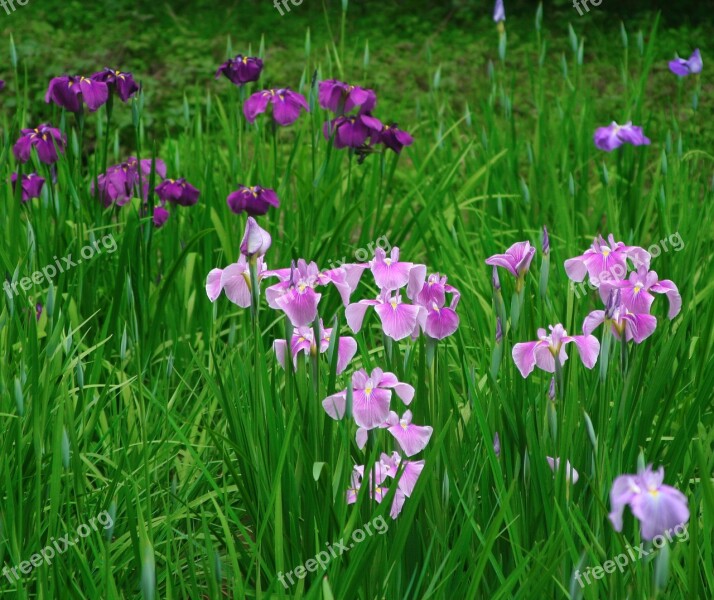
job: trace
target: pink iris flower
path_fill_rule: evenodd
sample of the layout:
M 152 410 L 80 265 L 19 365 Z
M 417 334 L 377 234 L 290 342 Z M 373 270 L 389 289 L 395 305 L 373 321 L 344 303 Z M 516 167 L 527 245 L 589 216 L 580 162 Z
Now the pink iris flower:
M 436 273 L 429 276 L 425 283 L 423 277 L 419 278 L 420 273 L 414 269 L 407 288 L 407 293 L 410 299 L 427 310 L 423 328 L 427 336 L 434 339 L 440 340 L 453 334 L 459 326 L 459 318 L 455 310 L 461 296 L 457 289 L 447 284 L 447 278 Z M 449 307 L 445 306 L 447 293 L 452 295 Z M 420 329 L 416 329 L 414 334 L 418 334 Z
M 430 440 L 433 430 L 432 426 L 419 426 L 412 424 L 412 412 L 408 409 L 401 418 L 392 410 L 387 418 L 388 432 L 395 438 L 406 455 L 410 457 L 416 454 L 424 449 Z
M 388 258 L 383 248 L 376 248 L 373 260 L 369 262 L 369 267 L 374 277 L 375 283 L 381 290 L 386 291 L 398 290 L 408 284 L 412 271 L 416 270 L 418 276 L 420 272 L 422 282 L 426 274 L 426 266 L 409 262 L 399 262 L 399 255 L 400 252 L 398 247 L 393 247 Z
M 641 314 L 648 314 L 655 297 L 650 292 L 665 294 L 669 301 L 669 310 L 668 315 L 669 319 L 674 319 L 681 310 L 682 300 L 677 287 L 671 280 L 659 280 L 657 273 L 642 266 L 636 272 L 632 272 L 627 280 L 602 281 L 600 287 L 601 298 L 606 302 L 611 291 L 617 289 L 621 291 L 622 302 L 626 309 L 632 313 Z
M 375 368 L 369 375 L 363 368 L 353 374 L 352 379 L 353 417 L 358 426 L 367 430 L 371 430 L 385 423 L 389 415 L 391 399 L 393 390 L 405 405 L 409 405 L 413 398 L 415 391 L 411 385 L 399 382 L 396 376 L 391 372 L 383 372 L 381 368 Z M 325 398 L 322 403 L 324 409 L 331 418 L 339 420 L 345 416 L 346 408 L 347 389 Z
M 538 341 L 514 344 L 512 354 L 514 361 L 521 374 L 525 379 L 533 371 L 535 366 L 549 373 L 554 373 L 556 368 L 555 357 L 557 356 L 562 367 L 568 357 L 564 347 L 571 342 L 575 342 L 582 361 L 588 369 L 592 369 L 598 358 L 600 347 L 599 341 L 593 336 L 588 334 L 584 335 L 569 336 L 561 324 L 549 327 L 551 333 L 547 334 L 545 329 L 538 329 Z
M 311 324 L 317 316 L 317 308 L 322 295 L 314 290 L 318 286 L 324 286 L 331 283 L 338 289 L 344 304 L 349 303 L 349 297 L 356 287 L 365 267 L 361 265 L 344 265 L 336 269 L 321 272 L 314 261 L 308 264 L 303 258 L 289 269 L 280 269 L 266 273 L 267 276 L 276 276 L 282 281 L 266 289 L 266 296 L 268 303 L 271 308 L 284 311 L 294 327 L 302 327 Z
M 610 234 L 606 243 L 601 235 L 595 239 L 591 247 L 582 255 L 566 260 L 564 264 L 568 277 L 575 282 L 582 282 L 587 274 L 594 285 L 599 285 L 601 280 L 614 279 L 624 277 L 628 270 L 627 259 L 632 260 L 636 268 L 643 266 L 649 268 L 651 257 L 648 252 L 638 246 L 627 246 L 622 242 L 614 242 L 614 236 Z
M 263 256 L 267 252 L 271 245 L 272 239 L 269 233 L 260 227 L 255 219 L 250 215 L 247 220 L 244 236 L 241 242 L 240 249 L 241 253 L 249 259 L 255 256 Z
M 314 340 L 314 331 L 312 327 L 296 327 L 291 337 L 290 350 L 295 368 L 297 368 L 297 358 L 301 352 L 308 356 L 318 354 L 318 348 Z M 337 374 L 342 373 L 357 352 L 357 344 L 353 337 L 340 337 L 337 346 Z M 332 328 L 324 329 L 322 320 L 320 318 L 319 327 L 320 334 L 319 353 L 325 353 L 329 348 L 332 332 Z M 286 340 L 280 339 L 274 341 L 274 350 L 279 363 L 284 369 L 286 364 L 287 344 Z
M 517 279 L 523 279 L 528 271 L 536 250 L 528 241 L 516 243 L 509 247 L 504 254 L 497 254 L 490 257 L 485 261 L 487 265 L 504 268 Z
M 425 460 L 413 461 L 403 461 L 398 452 L 392 452 L 391 456 L 384 453 L 381 454 L 380 459 L 381 466 L 386 467 L 386 472 L 387 476 L 397 479 L 400 466 L 402 469 L 402 473 L 397 482 L 399 488 L 404 494 L 407 497 L 411 496 L 416 485 L 418 479 L 425 465 Z
M 369 477 L 369 488 L 370 497 L 378 503 L 382 501 L 389 492 L 389 488 L 385 487 L 384 483 L 387 477 L 395 476 L 389 472 L 393 467 L 381 460 L 374 465 L 373 472 Z M 351 482 L 346 494 L 347 504 L 354 504 L 357 500 L 357 496 L 363 483 L 364 475 L 364 465 L 358 465 L 354 467 L 351 477 Z M 402 488 L 398 486 L 390 510 L 390 516 L 395 520 L 403 508 L 406 496 Z
M 610 326 L 612 332 L 616 339 L 628 341 L 634 340 L 637 344 L 641 343 L 653 333 L 657 325 L 657 320 L 653 315 L 642 313 L 634 313 L 628 310 L 621 300 L 621 294 L 619 290 L 610 292 L 607 309 L 593 311 L 585 318 L 582 331 L 586 334 L 591 334 L 599 326 L 604 323 Z
M 375 300 L 361 300 L 346 307 L 345 314 L 347 322 L 354 334 L 361 330 L 366 311 L 372 305 L 380 320 L 385 335 L 397 341 L 418 333 L 419 328 L 426 328 L 427 311 L 423 306 L 403 303 L 401 294 L 392 294 L 384 289 Z
M 690 519 L 687 497 L 675 488 L 664 484 L 664 470 L 662 466 L 656 471 L 652 471 L 652 465 L 648 465 L 646 469 L 636 475 L 621 475 L 614 480 L 610 495 L 612 512 L 608 516 L 615 530 L 621 532 L 623 527 L 623 514 L 625 506 L 629 505 L 636 518 L 641 522 L 641 538 L 649 540 L 686 523 Z
M 223 269 L 215 268 L 208 273 L 206 284 L 206 293 L 212 303 L 224 292 L 230 301 L 243 308 L 248 308 L 251 304 L 251 292 L 250 269 L 246 256 L 241 255 L 238 261 Z M 267 274 L 267 268 L 261 256 L 256 259 L 258 282 Z

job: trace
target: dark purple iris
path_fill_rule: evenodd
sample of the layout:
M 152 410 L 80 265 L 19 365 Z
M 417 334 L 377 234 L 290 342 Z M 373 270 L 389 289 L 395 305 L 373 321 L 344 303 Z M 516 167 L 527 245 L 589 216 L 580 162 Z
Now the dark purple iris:
M 318 98 L 320 106 L 339 115 L 350 112 L 356 107 L 360 107 L 360 112 L 371 112 L 375 107 L 377 100 L 375 92 L 373 90 L 351 85 L 334 79 L 323 81 L 319 83 L 319 91 Z
M 158 228 L 162 227 L 169 217 L 170 213 L 166 209 L 163 203 L 154 207 L 152 219 L 154 225 Z
M 53 78 L 50 82 L 45 98 L 46 103 L 53 102 L 59 106 L 71 112 L 80 112 L 82 105 L 82 101 L 86 104 L 90 111 L 94 112 L 107 101 L 109 93 L 107 84 L 103 82 L 81 76 L 63 76 Z
M 249 187 L 241 185 L 238 190 L 228 195 L 227 199 L 227 203 L 232 212 L 238 214 L 245 212 L 252 216 L 265 215 L 268 211 L 270 206 L 279 207 L 279 200 L 274 190 L 265 188 L 258 186 Z
M 60 130 L 52 127 L 48 124 L 44 123 L 33 129 L 22 129 L 20 137 L 13 147 L 13 152 L 17 160 L 24 163 L 28 161 L 30 158 L 32 148 L 35 147 L 40 161 L 47 164 L 52 164 L 58 160 L 58 152 L 64 152 L 65 143 L 65 139 Z
M 99 196 L 104 206 L 108 207 L 112 204 L 122 207 L 131 200 L 137 193 L 139 182 L 139 164 L 135 157 L 130 157 L 126 162 L 108 167 L 106 173 L 97 176 L 97 183 L 99 191 Z M 146 199 L 148 194 L 152 160 L 143 158 L 140 162 L 142 190 L 142 198 Z M 166 174 L 166 164 L 160 159 L 155 159 L 155 172 L 160 178 L 164 178 Z M 94 182 L 91 191 L 95 193 Z
M 254 123 L 258 115 L 265 112 L 270 103 L 273 107 L 273 116 L 276 122 L 283 127 L 291 124 L 296 121 L 300 114 L 301 108 L 309 113 L 309 107 L 305 97 L 286 88 L 284 89 L 274 89 L 266 90 L 253 94 L 245 101 L 243 109 L 245 116 L 249 123 Z
M 375 140 L 379 138 L 384 125 L 376 118 L 366 114 L 360 114 L 351 116 L 341 116 L 331 121 L 324 124 L 323 131 L 325 138 L 329 140 L 334 134 L 334 141 L 335 147 L 339 149 L 347 147 L 354 148 L 362 147 L 369 136 Z
M 396 124 L 385 125 L 378 137 L 378 142 L 382 143 L 389 148 L 398 154 L 400 153 L 404 146 L 410 146 L 414 141 L 412 136 L 408 133 L 397 128 Z
M 183 206 L 190 206 L 196 204 L 200 195 L 200 191 L 183 178 L 175 179 L 167 179 L 158 185 L 155 190 L 160 199 L 165 202 L 171 202 Z
M 217 80 L 222 73 L 227 78 L 236 85 L 240 85 L 258 80 L 263 67 L 263 62 L 260 58 L 243 56 L 239 54 L 233 59 L 229 59 L 220 66 L 217 71 L 215 77 Z
M 110 92 L 115 90 L 122 102 L 126 102 L 140 90 L 139 85 L 135 82 L 132 73 L 106 68 L 104 70 L 96 73 L 91 76 L 91 80 L 106 83 Z
M 34 173 L 28 175 L 22 174 L 21 179 L 22 197 L 21 199 L 23 203 L 28 201 L 31 199 L 40 197 L 41 191 L 45 182 L 44 178 Z M 14 192 L 16 187 L 17 179 L 17 174 L 13 173 L 11 176 L 11 180 Z

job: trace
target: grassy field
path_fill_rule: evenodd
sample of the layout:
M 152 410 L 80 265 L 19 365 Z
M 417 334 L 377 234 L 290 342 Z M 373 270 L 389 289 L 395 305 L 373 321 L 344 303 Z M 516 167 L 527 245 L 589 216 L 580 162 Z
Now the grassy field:
M 574 8 L 506 7 L 505 35 L 493 21 L 491 3 L 409 7 L 405 4 L 305 2 L 281 17 L 270 3 L 151 5 L 32 2 L 7 16 L 1 8 L 0 125 L 0 263 L 6 284 L 0 307 L 0 564 L 0 598 L 267 598 L 381 599 L 710 598 L 714 597 L 714 309 L 713 106 L 709 64 L 712 22 L 690 24 L 652 13 L 621 13 L 607 1 L 581 18 Z M 400 261 L 426 265 L 426 274 L 441 273 L 460 293 L 458 330 L 438 343 L 424 334 L 393 341 L 371 307 L 355 333 L 336 285 L 320 287 L 319 318 L 332 330 L 326 354 L 301 356 L 296 370 L 280 367 L 272 345 L 294 333 L 286 313 L 269 307 L 265 290 L 280 280 L 265 278 L 244 309 L 222 294 L 212 303 L 205 290 L 209 272 L 239 261 L 247 215 L 231 213 L 225 198 L 241 184 L 275 189 L 281 204 L 256 220 L 273 238 L 264 259 L 269 269 L 287 269 L 302 257 L 324 269 L 371 260 L 375 246 L 400 248 Z M 514 345 L 539 339 L 536 330 L 561 323 L 571 335 L 580 335 L 589 312 L 605 308 L 597 290 L 577 287 L 567 276 L 564 261 L 583 254 L 597 235 L 648 249 L 658 276 L 677 284 L 682 310 L 669 320 L 667 297 L 659 295 L 651 308 L 658 327 L 641 343 L 620 343 L 599 327 L 599 360 L 588 370 L 571 343 L 552 398 L 550 374 L 538 369 L 524 379 L 512 357 Z M 354 419 L 331 420 L 321 402 L 351 385 L 353 372 L 379 368 L 414 388 L 413 424 L 434 428 L 427 446 L 410 460 L 424 460 L 423 470 L 396 520 L 389 515 L 400 492 L 390 478 L 383 492 L 370 494 L 366 477 L 353 505 L 345 502 L 354 464 L 369 467 L 400 446 L 387 430 L 376 428 L 360 449 Z M 317 82 L 333 78 L 375 90 L 375 117 L 409 132 L 415 140 L 399 154 L 383 148 L 364 157 L 325 138 L 322 124 L 333 117 L 319 105 Z M 656 548 L 628 508 L 621 533 L 608 521 L 614 480 L 650 464 L 664 467 L 664 483 L 684 493 L 690 514 L 685 533 Z M 91 187 L 100 174 L 131 157 L 165 160 L 167 178 L 184 178 L 201 192 L 195 206 L 166 205 L 171 217 L 159 228 L 140 198 L 105 208 Z M 89 75 L 107 66 L 132 72 L 143 88 L 135 98 L 78 115 L 43 101 L 50 79 L 67 73 Z M 254 91 L 288 87 L 306 96 L 310 109 L 287 127 L 274 126 L 269 113 L 249 124 L 241 105 Z M 12 150 L 22 130 L 48 122 L 68 139 L 55 165 L 44 164 L 37 151 L 22 165 Z M 501 290 L 495 294 L 487 258 L 527 240 L 536 251 L 522 282 L 499 268 Z M 651 144 L 603 152 L 592 143 L 595 130 L 612 122 L 641 124 Z M 213 75 L 222 61 L 239 53 L 264 59 L 262 78 L 241 88 Z M 697 46 L 705 59 L 703 73 L 679 79 L 666 66 L 676 53 L 687 58 Z M 22 203 L 9 178 L 34 171 L 46 180 L 39 198 Z M 350 302 L 377 297 L 378 283 L 367 268 Z M 339 375 L 335 345 L 354 337 L 357 353 Z M 551 470 L 546 457 L 559 457 L 579 472 L 576 483 L 565 468 Z M 141 182 L 158 184 L 157 160 Z M 401 416 L 406 406 L 393 394 L 391 409 Z M 549 252 L 542 250 L 543 226 L 549 233 Z M 56 275 L 31 278 L 52 266 Z M 611 571 L 607 562 L 630 556 Z

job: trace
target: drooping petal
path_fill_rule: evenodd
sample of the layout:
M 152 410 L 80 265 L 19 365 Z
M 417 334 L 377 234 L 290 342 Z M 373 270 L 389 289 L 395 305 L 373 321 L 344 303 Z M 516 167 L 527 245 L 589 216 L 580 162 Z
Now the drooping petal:
M 563 339 L 564 343 L 573 342 L 576 344 L 579 353 L 584 365 L 589 369 L 592 369 L 596 362 L 599 355 L 600 348 L 600 344 L 597 338 L 590 334 L 586 335 L 568 336 Z
M 634 340 L 636 343 L 640 343 L 650 336 L 655 331 L 657 324 L 657 319 L 652 315 L 642 313 L 638 314 L 629 313 L 622 316 L 622 321 L 625 325 L 626 341 Z
M 285 294 L 275 299 L 275 302 L 280 309 L 284 311 L 288 318 L 295 327 L 300 327 L 308 325 L 314 321 L 317 315 L 317 309 L 321 296 L 321 294 L 315 292 L 313 288 L 309 287 L 305 287 L 304 289 L 292 288 Z
M 668 317 L 670 320 L 675 318 L 681 310 L 682 303 L 682 299 L 677 287 L 671 280 L 661 280 L 650 288 L 653 292 L 664 294 L 667 296 L 669 303 Z
M 222 291 L 221 278 L 223 270 L 216 268 L 209 272 L 206 283 L 206 293 L 211 302 L 214 302 L 218 297 Z
M 362 326 L 366 311 L 370 306 L 374 306 L 380 304 L 376 301 L 368 300 L 362 300 L 358 302 L 348 305 L 345 310 L 345 315 L 347 323 L 351 330 L 355 333 L 359 332 Z
M 251 304 L 251 291 L 245 263 L 238 262 L 230 265 L 224 269 L 221 278 L 221 286 L 229 300 L 235 304 L 243 308 L 248 308 Z
M 377 427 L 385 422 L 389 414 L 389 409 L 391 398 L 391 391 L 380 388 L 376 388 L 370 389 L 368 388 L 364 390 L 360 389 L 353 390 L 353 415 L 357 425 L 369 430 Z
M 385 335 L 397 341 L 405 338 L 412 334 L 417 325 L 420 313 L 424 310 L 423 307 L 394 302 L 379 304 L 374 308 L 380 319 Z
M 622 519 L 625 506 L 629 504 L 635 495 L 641 491 L 636 482 L 636 477 L 629 475 L 622 475 L 616 478 L 611 489 L 610 496 L 611 511 L 608 517 L 616 532 L 621 532 L 623 525 Z
M 512 357 L 523 378 L 526 378 L 534 370 L 536 362 L 536 349 L 544 343 L 536 340 L 536 342 L 525 342 L 515 344 L 512 351 Z
M 439 340 L 443 339 L 451 335 L 458 329 L 459 323 L 459 318 L 455 311 L 450 308 L 446 308 L 436 309 L 428 311 L 425 328 L 426 334 L 430 337 Z
M 687 522 L 690 517 L 687 498 L 677 489 L 666 485 L 662 485 L 657 488 L 646 490 L 634 496 L 630 505 L 633 513 L 641 522 L 641 532 L 642 538 L 648 541 Z
M 357 344 L 353 337 L 340 337 L 337 350 L 338 356 L 336 373 L 341 374 L 345 369 L 357 352 Z
M 412 493 L 419 477 L 424 468 L 425 464 L 425 460 L 421 460 L 417 461 L 406 461 L 401 475 L 398 480 L 398 487 L 408 498 Z
M 407 423 L 403 416 L 398 424 L 390 426 L 388 430 L 395 438 L 406 455 L 411 456 L 415 455 L 426 447 L 432 435 L 433 428 L 429 426 L 419 426 Z
M 595 310 L 590 313 L 584 320 L 582 329 L 585 335 L 590 335 L 598 327 L 604 322 L 605 318 L 605 311 L 601 310 Z
M 343 390 L 326 398 L 321 402 L 324 409 L 330 417 L 336 420 L 340 420 L 344 417 L 346 409 L 346 391 Z
M 273 344 L 274 351 L 279 364 L 284 370 L 286 367 L 286 362 L 287 344 L 285 340 L 281 339 L 276 339 Z

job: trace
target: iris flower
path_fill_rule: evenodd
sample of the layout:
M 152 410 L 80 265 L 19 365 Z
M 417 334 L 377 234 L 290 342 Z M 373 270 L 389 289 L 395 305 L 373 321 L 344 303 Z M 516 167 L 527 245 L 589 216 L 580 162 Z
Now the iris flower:
M 258 115 L 265 112 L 269 104 L 273 106 L 273 118 L 279 125 L 284 126 L 290 125 L 298 119 L 302 108 L 309 113 L 309 106 L 303 95 L 286 88 L 279 89 L 271 89 L 258 92 L 250 96 L 244 103 L 243 110 L 245 116 L 249 123 L 254 123 Z
M 416 335 L 420 329 L 426 329 L 427 310 L 419 305 L 407 304 L 402 302 L 402 295 L 384 290 L 373 300 L 363 299 L 346 307 L 345 314 L 347 322 L 354 333 L 358 332 L 362 327 L 366 311 L 372 305 L 380 320 L 384 334 L 396 341 L 402 340 L 411 335 Z
M 251 304 L 251 293 L 250 270 L 248 262 L 245 256 L 241 255 L 237 262 L 223 269 L 214 269 L 209 272 L 206 283 L 206 292 L 211 302 L 215 301 L 223 291 L 231 302 L 243 308 L 248 308 Z M 257 257 L 257 276 L 259 281 L 265 276 L 267 268 L 261 257 Z
M 536 249 L 528 241 L 516 243 L 509 247 L 504 254 L 497 254 L 490 257 L 485 261 L 487 265 L 500 267 L 504 268 L 518 280 L 522 280 L 529 269 L 532 260 L 535 254 Z
M 362 88 L 333 79 L 329 80 L 321 81 L 318 86 L 318 101 L 320 106 L 324 109 L 329 110 L 338 115 L 349 112 L 358 106 L 361 112 L 368 112 L 372 111 L 376 104 L 377 98 L 373 90 Z
M 229 194 L 226 201 L 231 211 L 237 214 L 245 212 L 252 216 L 257 216 L 266 214 L 271 206 L 275 207 L 279 207 L 279 200 L 274 190 L 257 186 L 248 187 L 241 184 L 237 190 Z
M 45 181 L 44 178 L 35 173 L 32 173 L 28 175 L 23 174 L 21 177 L 21 186 L 22 190 L 21 199 L 23 203 L 35 198 L 39 198 Z M 17 173 L 12 173 L 11 178 L 12 186 L 14 191 L 16 187 L 17 179 Z
M 326 122 L 323 127 L 323 132 L 325 139 L 329 140 L 334 136 L 334 142 L 335 148 L 340 149 L 347 147 L 352 148 L 358 148 L 362 146 L 366 143 L 367 138 L 378 139 L 384 126 L 379 120 L 367 114 L 360 114 L 349 116 L 341 116 L 331 121 Z
M 455 288 L 447 284 L 447 278 L 437 273 L 430 275 L 426 281 L 415 279 L 419 275 L 418 270 L 412 269 L 412 278 L 408 287 L 408 295 L 412 301 L 421 306 L 427 311 L 424 329 L 427 336 L 434 339 L 440 340 L 453 334 L 459 326 L 459 318 L 455 310 L 460 298 L 460 292 Z M 451 295 L 450 306 L 446 306 L 446 293 Z
M 300 327 L 294 329 L 290 343 L 290 351 L 293 361 L 294 367 L 297 368 L 297 358 L 301 352 L 307 355 L 317 355 L 318 347 L 314 340 L 314 331 L 312 327 Z M 342 373 L 357 352 L 357 344 L 353 337 L 340 336 L 337 347 L 337 357 L 336 374 Z M 273 347 L 279 364 L 285 369 L 287 354 L 287 340 L 279 339 L 274 341 Z M 332 332 L 332 328 L 324 329 L 321 318 L 319 324 L 320 337 L 319 346 L 319 353 L 325 353 L 329 348 Z M 250 303 L 250 295 L 247 299 Z
M 83 101 L 92 113 L 108 100 L 109 92 L 107 84 L 101 81 L 81 76 L 62 76 L 53 78 L 50 83 L 44 99 L 46 103 L 53 102 L 57 105 L 71 112 L 80 112 Z
M 97 176 L 97 183 L 99 191 L 99 196 L 106 208 L 113 203 L 120 207 L 125 205 L 137 194 L 140 176 L 139 171 L 140 169 L 143 193 L 141 197 L 145 200 L 148 196 L 149 184 L 152 166 L 152 159 L 143 159 L 139 161 L 134 157 L 129 157 L 128 161 L 108 167 L 106 173 Z M 162 159 L 153 160 L 155 173 L 162 179 L 166 174 L 166 165 Z M 91 190 L 93 195 L 95 192 L 94 181 Z
M 390 412 L 387 418 L 387 429 L 391 435 L 395 438 L 406 455 L 410 457 L 423 450 L 427 446 L 434 429 L 430 426 L 419 426 L 412 424 L 412 412 L 407 409 L 400 419 L 395 411 Z
M 646 469 L 636 475 L 621 475 L 614 480 L 610 495 L 610 500 L 612 511 L 608 516 L 615 530 L 621 532 L 623 527 L 623 514 L 625 506 L 629 505 L 634 516 L 641 522 L 641 538 L 650 541 L 655 537 L 686 523 L 690 517 L 687 498 L 678 489 L 663 484 L 664 470 L 662 466 L 656 471 L 652 471 L 652 465 L 648 465 Z
M 351 294 L 359 282 L 364 266 L 360 265 L 344 265 L 336 269 L 321 272 L 315 262 L 308 263 L 301 259 L 289 269 L 281 269 L 270 271 L 267 275 L 278 277 L 281 281 L 265 290 L 268 303 L 271 308 L 284 311 L 294 327 L 306 326 L 312 323 L 317 315 L 317 307 L 322 294 L 315 292 L 315 287 L 333 284 L 338 289 L 344 304 L 348 303 Z
M 352 378 L 352 416 L 359 427 L 369 431 L 386 423 L 390 413 L 392 389 L 405 405 L 409 405 L 413 398 L 415 391 L 411 385 L 399 382 L 395 374 L 388 372 L 384 372 L 379 368 L 375 368 L 369 375 L 364 369 L 354 372 Z M 325 398 L 322 402 L 322 406 L 330 417 L 336 420 L 340 420 L 345 416 L 346 408 L 347 389 Z
M 155 191 L 159 198 L 165 202 L 169 202 L 183 206 L 188 206 L 195 205 L 198 201 L 201 192 L 191 184 L 184 178 L 178 179 L 167 179 L 156 186 Z
M 505 14 L 505 10 L 503 0 L 496 0 L 494 8 L 493 19 L 496 23 L 500 22 L 505 21 L 506 17 Z
M 383 249 L 378 247 L 375 250 L 374 258 L 368 263 L 376 284 L 381 290 L 385 291 L 397 290 L 407 285 L 411 278 L 423 281 L 426 274 L 426 266 L 410 262 L 399 262 L 400 252 L 398 247 L 392 247 L 389 258 Z
M 669 62 L 669 67 L 671 71 L 679 77 L 683 77 L 692 74 L 697 74 L 701 72 L 703 67 L 703 63 L 700 51 L 699 49 L 695 49 L 689 59 L 677 58 Z
M 641 343 L 653 333 L 657 325 L 657 321 L 654 316 L 646 313 L 633 313 L 621 302 L 620 290 L 612 291 L 611 289 L 606 310 L 594 310 L 585 318 L 582 331 L 586 334 L 590 334 L 603 323 L 610 328 L 616 339 L 628 341 L 634 340 L 637 344 Z
M 384 125 L 381 131 L 376 138 L 376 143 L 381 143 L 398 154 L 400 153 L 405 146 L 409 146 L 413 144 L 414 139 L 409 133 L 398 128 L 396 122 L 389 125 Z
M 118 95 L 122 102 L 126 102 L 138 92 L 140 88 L 134 79 L 132 73 L 106 68 L 105 69 L 92 75 L 90 79 L 107 84 L 109 92 L 114 92 Z
M 39 160 L 46 164 L 52 164 L 58 161 L 58 151 L 63 154 L 66 142 L 65 138 L 60 130 L 52 127 L 48 123 L 44 123 L 33 129 L 22 129 L 21 134 L 13 147 L 13 153 L 18 161 L 24 163 L 30 159 L 32 147 L 36 149 Z
M 240 247 L 241 254 L 245 255 L 249 259 L 263 256 L 267 252 L 271 245 L 272 241 L 270 234 L 259 226 L 253 217 L 248 217 L 244 234 Z
M 398 487 L 404 494 L 407 497 L 411 496 L 425 464 L 425 460 L 413 461 L 404 461 L 396 450 L 390 456 L 382 452 L 380 458 L 380 464 L 385 470 L 387 476 L 396 479 L 401 467 L 402 473 L 397 481 Z
M 573 336 L 569 336 L 561 324 L 554 326 L 549 326 L 550 334 L 544 329 L 538 329 L 538 340 L 533 342 L 518 343 L 514 345 L 512 352 L 513 359 L 521 374 L 525 378 L 533 372 L 535 365 L 546 372 L 553 373 L 556 369 L 555 356 L 557 356 L 561 367 L 568 358 L 565 347 L 569 342 L 575 342 L 582 362 L 588 369 L 592 369 L 598 358 L 600 347 L 599 341 L 593 336 L 588 334 Z
M 598 285 L 607 278 L 616 279 L 618 274 L 622 277 L 628 271 L 627 258 L 631 260 L 637 268 L 641 266 L 649 267 L 651 256 L 646 250 L 636 246 L 628 246 L 621 242 L 615 242 L 614 236 L 610 233 L 607 243 L 600 234 L 594 241 L 591 247 L 582 255 L 566 260 L 564 264 L 566 273 L 570 279 L 576 282 L 582 282 L 587 274 L 594 285 Z
M 243 56 L 239 54 L 233 59 L 229 59 L 218 67 L 215 77 L 217 79 L 223 75 L 236 85 L 240 86 L 258 80 L 263 67 L 263 62 L 260 58 Z
M 607 152 L 610 152 L 627 143 L 637 146 L 651 144 L 650 139 L 645 136 L 641 127 L 632 125 L 631 121 L 623 125 L 619 125 L 614 121 L 608 126 L 599 128 L 595 131 L 594 140 L 596 147 Z
M 629 279 L 602 281 L 599 288 L 602 299 L 606 302 L 612 290 L 617 289 L 621 291 L 622 302 L 625 308 L 632 313 L 638 314 L 643 313 L 648 314 L 655 297 L 650 292 L 665 294 L 669 301 L 669 310 L 668 315 L 669 319 L 674 319 L 681 310 L 682 300 L 677 287 L 671 280 L 659 280 L 657 273 L 653 271 L 648 271 L 647 267 L 642 266 L 635 272 L 630 273 Z

